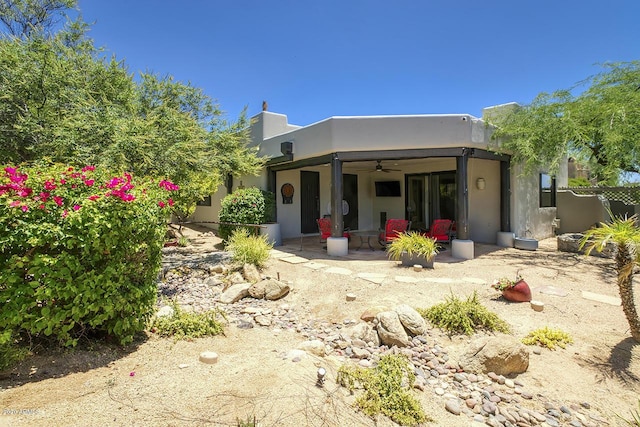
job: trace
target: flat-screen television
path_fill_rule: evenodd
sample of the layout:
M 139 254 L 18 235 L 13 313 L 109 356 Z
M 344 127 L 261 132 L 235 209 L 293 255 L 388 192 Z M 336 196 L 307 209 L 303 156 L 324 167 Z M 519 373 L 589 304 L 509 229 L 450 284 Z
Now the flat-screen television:
M 400 197 L 401 195 L 400 185 L 400 181 L 375 181 L 375 189 L 377 197 Z

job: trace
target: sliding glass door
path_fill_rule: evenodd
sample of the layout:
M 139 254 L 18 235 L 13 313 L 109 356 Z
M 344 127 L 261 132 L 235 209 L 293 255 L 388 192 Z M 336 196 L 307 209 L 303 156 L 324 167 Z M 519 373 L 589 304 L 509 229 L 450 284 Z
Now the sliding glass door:
M 448 171 L 423 174 L 418 174 L 406 175 L 406 195 L 407 201 L 406 206 L 407 218 L 412 221 L 411 228 L 415 230 L 425 230 L 429 228 L 432 221 L 440 218 L 456 220 L 456 175 L 455 171 Z

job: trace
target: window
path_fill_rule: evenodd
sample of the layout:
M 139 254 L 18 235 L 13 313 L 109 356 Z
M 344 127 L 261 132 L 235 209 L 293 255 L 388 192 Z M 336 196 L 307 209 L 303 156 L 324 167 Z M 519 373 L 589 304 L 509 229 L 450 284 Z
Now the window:
M 196 205 L 199 206 L 211 206 L 211 197 L 210 195 L 205 197 L 202 200 L 197 202 Z
M 556 183 L 555 178 L 550 175 L 545 173 L 541 173 L 539 183 L 540 207 L 556 207 Z

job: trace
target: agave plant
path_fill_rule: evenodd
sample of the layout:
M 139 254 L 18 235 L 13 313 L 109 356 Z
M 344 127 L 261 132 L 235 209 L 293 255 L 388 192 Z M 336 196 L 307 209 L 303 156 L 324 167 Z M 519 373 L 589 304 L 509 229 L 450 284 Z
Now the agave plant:
M 615 217 L 609 222 L 601 223 L 599 227 L 594 227 L 587 231 L 581 241 L 580 249 L 586 247 L 586 255 L 590 254 L 594 249 L 600 252 L 605 249 L 608 243 L 613 243 L 616 247 L 614 259 L 617 276 L 617 283 L 624 313 L 630 326 L 631 334 L 635 341 L 640 342 L 640 319 L 634 301 L 633 282 L 634 267 L 640 263 L 640 253 L 638 249 L 640 245 L 640 229 L 637 224 L 638 217 L 634 215 L 630 217 Z

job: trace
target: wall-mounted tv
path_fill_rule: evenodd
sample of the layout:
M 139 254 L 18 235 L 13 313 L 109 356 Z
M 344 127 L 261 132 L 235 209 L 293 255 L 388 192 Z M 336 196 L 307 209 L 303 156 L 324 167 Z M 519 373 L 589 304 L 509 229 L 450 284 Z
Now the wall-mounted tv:
M 401 197 L 400 181 L 375 181 L 375 189 L 377 197 Z

